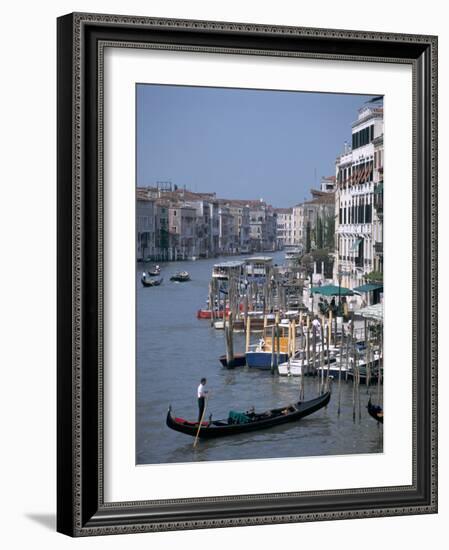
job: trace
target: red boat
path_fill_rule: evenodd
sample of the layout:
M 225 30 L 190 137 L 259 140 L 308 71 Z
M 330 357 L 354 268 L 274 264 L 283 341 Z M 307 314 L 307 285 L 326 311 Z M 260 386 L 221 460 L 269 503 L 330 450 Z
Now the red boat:
M 211 319 L 212 317 L 212 311 L 209 309 L 201 309 L 197 311 L 197 318 L 200 319 Z M 221 309 L 219 310 L 215 310 L 215 318 L 219 319 L 223 317 L 223 310 Z M 226 310 L 226 315 L 228 318 L 229 312 L 229 308 L 227 305 Z M 241 312 L 242 310 L 243 312 L 243 304 L 240 304 L 239 308 Z
M 200 319 L 211 319 L 212 317 L 212 311 L 210 310 L 205 309 L 201 309 L 197 311 L 197 318 Z

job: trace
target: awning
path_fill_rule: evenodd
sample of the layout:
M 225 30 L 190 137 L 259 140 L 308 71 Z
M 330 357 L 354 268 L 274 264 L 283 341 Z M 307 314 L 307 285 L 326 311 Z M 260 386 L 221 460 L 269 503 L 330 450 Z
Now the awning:
M 374 191 L 374 194 L 382 194 L 383 192 L 383 180 L 379 182 Z
M 360 243 L 362 239 L 356 239 L 352 246 L 351 245 L 351 250 L 353 251 L 357 250 Z
M 335 285 L 326 285 L 324 286 L 314 286 L 312 289 L 312 294 L 320 294 L 324 296 L 353 296 L 353 291 L 347 288 L 343 287 L 339 287 Z
M 369 283 L 354 288 L 353 290 L 359 292 L 369 292 L 381 289 L 383 289 L 383 285 L 379 284 Z

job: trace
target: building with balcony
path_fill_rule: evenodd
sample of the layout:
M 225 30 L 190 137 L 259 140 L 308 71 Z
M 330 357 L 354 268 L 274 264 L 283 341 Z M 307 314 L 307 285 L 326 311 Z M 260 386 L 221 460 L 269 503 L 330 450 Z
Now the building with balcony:
M 366 103 L 359 111 L 357 119 L 352 126 L 352 147 L 345 146 L 343 153 L 336 159 L 335 230 L 336 238 L 335 247 L 334 280 L 340 275 L 342 285 L 351 288 L 363 285 L 367 275 L 382 267 L 382 217 L 379 213 L 379 197 L 381 177 L 383 182 L 383 173 L 381 176 L 381 168 L 383 153 L 383 112 L 382 99 Z

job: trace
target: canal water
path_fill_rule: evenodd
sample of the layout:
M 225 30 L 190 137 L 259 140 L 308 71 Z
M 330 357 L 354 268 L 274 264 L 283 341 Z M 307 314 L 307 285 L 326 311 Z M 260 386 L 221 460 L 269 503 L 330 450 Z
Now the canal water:
M 245 367 L 228 370 L 222 367 L 217 357 L 225 353 L 224 331 L 211 328 L 209 320 L 197 320 L 196 315 L 198 308 L 205 307 L 212 266 L 221 259 L 161 263 L 163 284 L 153 288 L 143 288 L 139 281 L 144 264 L 137 264 L 136 283 L 137 287 L 136 464 L 177 463 L 205 461 L 375 453 L 383 452 L 383 427 L 368 415 L 366 407 L 369 397 L 365 386 L 360 386 L 360 409 L 357 405 L 355 421 L 353 417 L 353 382 L 342 382 L 341 387 L 341 412 L 338 416 L 339 384 L 334 381 L 331 401 L 327 407 L 299 421 L 262 431 L 209 441 L 201 441 L 194 450 L 192 437 L 170 430 L 165 423 L 168 406 L 172 405 L 174 415 L 195 421 L 198 413 L 196 391 L 201 378 L 206 376 L 209 393 L 206 418 L 212 413 L 214 419 L 227 418 L 230 410 L 247 410 L 254 405 L 257 411 L 283 406 L 298 400 L 300 378 L 275 376 L 269 372 Z M 191 281 L 186 283 L 169 282 L 170 276 L 180 270 L 187 270 L 191 275 Z M 317 379 L 306 378 L 305 400 L 317 396 Z M 234 351 L 244 351 L 244 334 L 235 334 Z M 284 252 L 271 254 L 274 263 L 283 263 Z M 371 387 L 374 401 L 378 389 Z M 221 260 L 243 259 L 227 257 Z

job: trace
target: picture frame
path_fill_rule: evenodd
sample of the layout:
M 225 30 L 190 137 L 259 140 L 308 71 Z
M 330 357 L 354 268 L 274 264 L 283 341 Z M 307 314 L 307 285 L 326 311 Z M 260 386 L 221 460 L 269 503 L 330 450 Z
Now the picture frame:
M 97 14 L 75 13 L 58 18 L 58 164 L 57 168 L 58 188 L 58 285 L 57 290 L 58 312 L 58 400 L 57 531 L 72 536 L 85 536 L 140 532 L 223 527 L 429 513 L 437 513 L 437 37 L 432 36 L 291 27 Z M 413 124 L 413 223 L 413 341 L 412 346 L 413 480 L 412 485 L 278 493 L 264 493 L 242 495 L 154 500 L 150 491 L 145 501 L 104 502 L 104 398 L 103 313 L 104 309 L 103 218 L 103 64 L 104 44 L 140 48 L 155 46 L 170 50 L 216 52 L 229 56 L 245 53 L 252 56 L 297 57 L 347 61 L 406 64 L 412 66 Z

